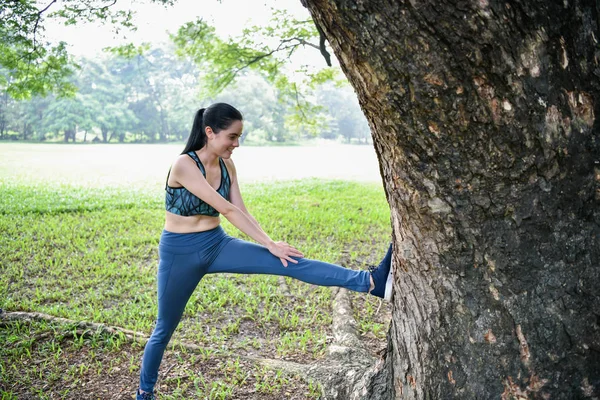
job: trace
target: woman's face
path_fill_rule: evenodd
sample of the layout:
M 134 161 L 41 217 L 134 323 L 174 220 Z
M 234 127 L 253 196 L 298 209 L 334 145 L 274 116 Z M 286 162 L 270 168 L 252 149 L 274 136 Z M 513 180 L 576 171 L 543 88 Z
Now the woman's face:
M 220 157 L 226 159 L 230 158 L 234 149 L 239 147 L 239 138 L 241 137 L 243 130 L 243 121 L 237 120 L 232 122 L 230 126 L 226 129 L 221 130 L 217 135 L 211 131 L 209 134 L 207 127 L 207 135 L 209 139 L 208 143 L 212 150 Z

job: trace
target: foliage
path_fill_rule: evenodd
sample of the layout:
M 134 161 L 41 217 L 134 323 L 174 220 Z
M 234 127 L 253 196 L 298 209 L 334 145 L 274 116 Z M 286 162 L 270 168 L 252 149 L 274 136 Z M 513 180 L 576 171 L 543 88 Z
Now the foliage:
M 277 89 L 279 101 L 293 108 L 293 118 L 287 119 L 287 125 L 315 133 L 319 122 L 313 117 L 321 110 L 313 101 L 311 90 L 321 83 L 332 80 L 343 82 L 339 75 L 339 68 L 335 67 L 317 68 L 304 65 L 295 70 L 291 69 L 289 60 L 302 50 L 308 48 L 320 50 L 318 43 L 319 35 L 312 20 L 307 14 L 307 19 L 301 20 L 292 17 L 283 10 L 273 10 L 271 22 L 265 26 L 255 26 L 245 29 L 240 37 L 223 39 L 218 36 L 214 28 L 201 19 L 185 24 L 172 38 L 177 47 L 179 54 L 191 57 L 203 73 L 203 95 L 210 97 L 219 93 L 249 71 L 253 71 L 260 74 Z
M 43 25 L 41 25 L 41 15 L 44 11 L 38 10 L 33 1 L 12 1 L 4 1 L 0 10 L 0 52 L 0 90 L 15 98 L 28 98 L 35 94 L 46 95 L 50 90 L 55 90 L 62 95 L 73 94 L 74 87 L 64 79 L 73 73 L 73 68 L 69 64 L 69 58 L 65 49 L 65 43 L 60 43 L 53 46 L 42 40 Z
M 26 102 L 14 102 L 12 108 L 14 120 L 8 120 L 8 129 L 15 131 L 20 132 L 23 140 L 28 140 L 35 139 L 41 141 L 46 140 L 46 135 L 47 131 L 43 128 L 43 121 L 47 110 L 51 102 L 51 98 L 37 96 Z
M 52 44 L 44 39 L 44 26 L 47 17 L 57 19 L 68 25 L 73 25 L 85 21 L 99 21 L 115 25 L 117 30 L 121 28 L 134 29 L 131 23 L 132 11 L 115 8 L 116 0 L 67 0 L 59 2 L 54 0 L 43 6 L 34 0 L 3 0 L 0 4 L 0 82 L 0 92 L 4 92 L 16 99 L 23 99 L 38 95 L 44 96 L 52 92 L 62 96 L 68 96 L 74 94 L 75 88 L 67 78 L 74 73 L 76 66 L 67 53 L 65 43 Z M 168 5 L 173 4 L 173 0 L 151 0 L 157 3 Z
M 272 19 L 271 24 L 264 27 L 253 27 L 245 29 L 241 37 L 223 39 L 218 36 L 214 28 L 201 19 L 187 23 L 179 29 L 176 35 L 171 36 L 178 49 L 179 54 L 191 57 L 198 66 L 204 73 L 203 85 L 207 95 L 218 94 L 247 70 L 253 70 L 259 72 L 270 82 L 275 84 L 279 90 L 289 90 L 290 82 L 286 80 L 283 71 L 285 61 L 301 48 L 305 46 L 316 47 L 310 41 L 318 38 L 318 34 L 311 20 L 297 20 L 290 17 L 283 11 L 275 10 Z
M 294 100 L 303 111 L 310 111 L 312 103 L 304 96 L 303 90 L 314 84 L 337 78 L 338 68 L 311 70 L 303 66 L 297 71 L 289 71 L 285 63 L 299 50 L 307 47 L 322 50 L 318 44 L 319 35 L 309 16 L 302 20 L 293 18 L 283 10 L 273 10 L 272 22 L 266 26 L 246 28 L 241 37 L 233 39 L 220 39 L 213 28 L 201 20 L 185 24 L 173 38 L 181 53 L 192 57 L 204 73 L 205 98 L 216 95 L 248 69 L 260 71 L 266 79 L 277 87 L 281 94 Z M 61 96 L 74 94 L 75 87 L 66 79 L 74 73 L 76 66 L 66 51 L 65 43 L 51 44 L 44 40 L 44 25 L 47 19 L 59 20 L 68 25 L 96 21 L 113 25 L 116 31 L 123 29 L 135 29 L 132 23 L 133 10 L 118 8 L 115 0 L 81 0 L 53 1 L 41 7 L 35 0 L 4 1 L 0 10 L 0 33 L 3 40 L 0 44 L 0 91 L 5 91 L 14 98 L 29 98 L 34 95 L 46 95 L 52 91 Z M 148 49 L 147 45 L 137 46 L 131 44 L 111 50 L 122 56 L 133 57 L 142 55 Z M 290 72 L 301 74 L 304 78 L 300 80 L 289 80 Z M 172 4 L 174 0 L 152 0 L 167 6 Z
M 244 116 L 244 131 L 241 141 L 243 143 L 250 138 L 251 141 L 268 142 L 274 137 L 282 139 L 286 136 L 284 126 L 283 116 L 285 112 L 285 107 L 278 100 L 278 92 L 273 86 L 268 84 L 262 77 L 255 74 L 249 74 L 248 76 L 231 86 L 227 87 L 224 91 L 213 99 L 218 102 L 224 102 L 232 104 L 243 104 Z
M 130 59 L 115 58 L 125 64 L 121 74 L 123 83 L 129 86 L 129 109 L 133 111 L 139 120 L 131 129 L 141 134 L 146 141 L 155 141 L 158 134 L 158 141 L 166 141 L 176 139 L 180 140 L 186 137 L 189 130 L 188 127 L 195 109 L 199 108 L 197 104 L 197 69 L 188 61 L 175 56 L 173 49 L 169 48 L 148 48 L 145 52 Z
M 0 106 L 0 117 L 4 118 L 6 127 L 0 132 L 12 131 L 21 132 L 21 137 L 43 140 L 65 134 L 65 138 L 76 139 L 72 133 L 82 131 L 96 134 L 104 143 L 115 139 L 120 141 L 131 140 L 141 142 L 180 140 L 186 136 L 195 104 L 196 72 L 191 64 L 179 59 L 168 49 L 150 49 L 146 54 L 130 59 L 110 55 L 93 59 L 81 59 L 79 71 L 69 79 L 71 84 L 79 88 L 78 92 L 70 97 L 50 96 L 44 99 L 38 96 L 28 101 L 15 102 L 7 96 Z M 26 133 L 25 128 L 32 130 Z
M 134 52 L 133 58 L 125 58 L 113 53 L 91 59 L 78 59 L 80 67 L 70 79 L 71 84 L 80 88 L 72 97 L 52 96 L 44 97 L 37 96 L 27 101 L 16 101 L 6 94 L 0 104 L 0 138 L 16 138 L 34 140 L 90 140 L 130 142 L 163 142 L 184 140 L 187 136 L 195 110 L 216 101 L 223 101 L 236 105 L 245 114 L 245 133 L 242 139 L 255 144 L 276 143 L 287 143 L 315 135 L 332 138 L 346 133 L 337 127 L 343 125 L 336 120 L 347 114 L 356 118 L 363 117 L 350 90 L 331 85 L 314 90 L 314 100 L 320 111 L 310 118 L 312 126 L 306 122 L 293 101 L 282 96 L 280 91 L 259 74 L 253 72 L 247 73 L 215 97 L 200 99 L 197 94 L 199 70 L 190 60 L 177 57 L 172 47 L 146 48 L 142 54 Z M 357 134 L 355 126 L 348 126 L 348 138 L 368 134 L 367 125 L 356 119 L 347 119 L 350 123 L 361 125 Z
M 318 93 L 323 82 L 335 81 L 340 86 L 339 68 L 316 68 L 303 65 L 292 71 L 289 60 L 301 56 L 306 48 L 317 52 L 319 35 L 310 17 L 303 19 L 293 18 L 284 11 L 274 10 L 270 25 L 246 28 L 241 37 L 224 39 L 217 36 L 214 28 L 200 20 L 186 24 L 172 37 L 175 48 L 132 44 L 110 49 L 108 54 L 94 59 L 70 60 L 61 43 L 55 49 L 62 58 L 53 58 L 55 65 L 44 65 L 50 58 L 34 58 L 53 51 L 49 44 L 41 42 L 45 18 L 59 18 L 67 24 L 74 24 L 84 21 L 102 21 L 123 28 L 133 29 L 130 10 L 117 9 L 112 2 L 101 0 L 73 0 L 60 3 L 52 2 L 43 10 L 30 0 L 6 4 L 0 13 L 8 18 L 0 23 L 8 38 L 0 46 L 6 57 L 0 63 L 0 138 L 47 140 L 76 140 L 78 132 L 83 132 L 86 141 L 89 133 L 102 141 L 162 142 L 186 139 L 194 110 L 214 101 L 225 101 L 236 105 L 246 113 L 246 131 L 253 143 L 287 142 L 318 135 L 334 138 L 341 133 L 347 138 L 360 136 L 354 126 L 345 127 L 340 117 L 332 117 L 326 113 Z M 7 62 L 17 49 L 32 50 L 26 58 L 23 54 L 18 64 Z M 38 79 L 33 76 L 37 67 L 43 76 Z M 17 102 L 13 99 L 33 99 L 28 102 Z M 50 95 L 49 102 L 40 98 Z M 356 120 L 342 119 L 352 123 Z

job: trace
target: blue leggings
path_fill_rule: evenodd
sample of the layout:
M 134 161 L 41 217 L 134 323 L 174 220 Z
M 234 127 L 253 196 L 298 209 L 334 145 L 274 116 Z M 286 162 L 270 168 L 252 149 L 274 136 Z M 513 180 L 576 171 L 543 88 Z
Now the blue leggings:
M 143 391 L 152 392 L 158 376 L 158 370 L 166 347 L 184 311 L 185 306 L 197 285 L 205 274 L 220 273 L 265 274 L 288 276 L 309 283 L 322 286 L 337 286 L 360 292 L 368 292 L 370 285 L 370 273 L 366 271 L 356 271 L 325 262 L 303 258 L 299 259 L 297 264 L 287 262 L 289 267 L 283 267 L 280 260 L 269 252 L 265 247 L 253 243 L 230 237 L 220 226 L 209 231 L 181 234 L 163 231 L 159 246 L 159 264 L 157 277 L 158 285 L 158 316 L 154 330 L 145 347 L 140 378 L 140 387 Z

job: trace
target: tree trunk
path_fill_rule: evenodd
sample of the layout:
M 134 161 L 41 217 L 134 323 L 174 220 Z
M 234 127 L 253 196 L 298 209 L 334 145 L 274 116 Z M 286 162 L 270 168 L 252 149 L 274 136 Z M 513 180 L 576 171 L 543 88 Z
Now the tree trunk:
M 64 140 L 67 144 L 70 138 L 73 142 L 75 142 L 76 132 L 76 128 L 67 128 L 64 132 Z
M 105 143 L 107 143 L 109 140 L 108 136 L 109 130 L 108 128 L 102 127 L 101 126 L 101 131 L 102 141 Z
M 28 138 L 28 134 L 30 129 L 30 125 L 26 122 L 24 122 L 23 125 L 23 140 L 27 140 Z
M 343 69 L 355 89 L 371 130 L 391 211 L 394 242 L 394 308 L 386 360 L 370 383 L 368 399 L 496 399 L 529 398 L 553 399 L 596 398 L 600 396 L 600 170 L 600 57 L 599 7 L 592 1 L 491 0 L 467 1 L 303 0 L 329 41 Z
M 160 117 L 160 129 L 159 136 L 160 134 L 159 140 L 164 143 L 168 141 L 168 129 L 167 120 L 164 109 L 161 106 Z
M 5 91 L 2 95 L 2 104 L 0 107 L 0 139 L 4 139 L 4 133 L 7 129 L 8 121 L 7 115 L 8 111 L 8 93 Z

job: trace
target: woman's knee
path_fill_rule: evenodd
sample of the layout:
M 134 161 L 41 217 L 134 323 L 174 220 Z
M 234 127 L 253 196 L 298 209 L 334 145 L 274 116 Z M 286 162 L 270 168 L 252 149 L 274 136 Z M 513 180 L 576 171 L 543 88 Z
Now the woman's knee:
M 155 328 L 152 333 L 150 340 L 156 343 L 164 344 L 168 343 L 178 323 L 168 323 L 165 321 L 158 320 Z

